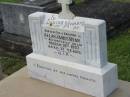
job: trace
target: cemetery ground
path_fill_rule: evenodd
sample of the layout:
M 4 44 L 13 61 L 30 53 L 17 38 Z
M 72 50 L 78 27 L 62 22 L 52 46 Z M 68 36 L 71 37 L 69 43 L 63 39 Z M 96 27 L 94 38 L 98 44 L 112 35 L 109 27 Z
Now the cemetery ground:
M 114 63 L 118 64 L 118 71 L 119 79 L 123 80 L 128 81 L 130 82 L 130 29 L 126 29 L 128 30 L 124 31 L 117 35 L 109 39 L 108 40 L 108 55 L 109 61 Z M 11 52 L 5 51 L 2 49 L 0 49 L 0 64 L 2 64 L 3 73 L 6 75 L 9 75 L 15 72 L 24 66 L 25 66 L 26 62 L 25 63 L 25 59 L 24 57 L 17 53 L 13 53 Z
M 25 66 L 25 61 L 24 57 L 18 54 L 19 53 L 14 53 L 6 51 L 1 48 L 0 49 L 0 63 L 2 67 L 2 70 L 5 76 L 6 74 L 7 76 L 15 72 L 20 69 L 24 66 Z

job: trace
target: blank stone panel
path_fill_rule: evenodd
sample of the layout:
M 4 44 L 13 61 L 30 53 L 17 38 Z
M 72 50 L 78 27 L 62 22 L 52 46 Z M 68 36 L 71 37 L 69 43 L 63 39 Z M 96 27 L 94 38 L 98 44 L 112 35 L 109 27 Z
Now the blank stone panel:
M 42 32 L 42 26 L 41 28 L 42 24 L 41 21 L 45 20 L 44 19 L 44 17 L 42 13 L 37 16 L 39 17 L 34 17 L 36 18 L 29 16 L 29 23 L 31 36 L 33 51 L 35 53 L 45 54 L 44 53 L 44 46 Z

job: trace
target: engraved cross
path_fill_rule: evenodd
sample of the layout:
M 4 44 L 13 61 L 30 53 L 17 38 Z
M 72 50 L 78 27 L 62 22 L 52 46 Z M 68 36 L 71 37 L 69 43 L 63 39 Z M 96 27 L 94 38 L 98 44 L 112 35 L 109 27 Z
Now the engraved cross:
M 69 7 L 69 4 L 73 3 L 72 2 L 72 0 L 58 0 L 58 3 L 60 3 L 62 7 L 62 11 L 59 13 L 59 17 L 63 19 L 72 19 L 76 16 L 70 11 Z

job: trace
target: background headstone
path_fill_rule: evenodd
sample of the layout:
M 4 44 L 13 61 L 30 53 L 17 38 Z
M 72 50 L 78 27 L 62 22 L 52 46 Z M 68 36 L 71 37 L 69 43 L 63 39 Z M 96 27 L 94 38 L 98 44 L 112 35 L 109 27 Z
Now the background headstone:
M 24 0 L 23 4 L 24 2 L 24 4 L 33 5 L 41 6 L 45 6 L 50 3 L 56 2 L 56 0 Z
M 34 12 L 39 11 L 43 11 L 44 8 L 43 7 L 33 6 L 21 4 L 7 3 L 2 3 L 1 5 L 1 9 L 2 17 L 4 28 L 4 32 L 8 32 L 9 33 L 23 36 L 30 37 L 29 25 L 28 20 L 28 15 Z

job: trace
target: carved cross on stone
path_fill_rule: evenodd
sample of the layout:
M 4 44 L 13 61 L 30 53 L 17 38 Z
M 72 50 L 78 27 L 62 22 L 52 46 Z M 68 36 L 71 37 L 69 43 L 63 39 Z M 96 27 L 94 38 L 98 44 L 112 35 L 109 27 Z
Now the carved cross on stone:
M 72 0 L 58 0 L 58 3 L 60 3 L 62 7 L 62 11 L 59 13 L 59 17 L 65 19 L 72 19 L 76 16 L 70 11 L 69 7 L 69 4 L 73 3 L 72 2 Z

